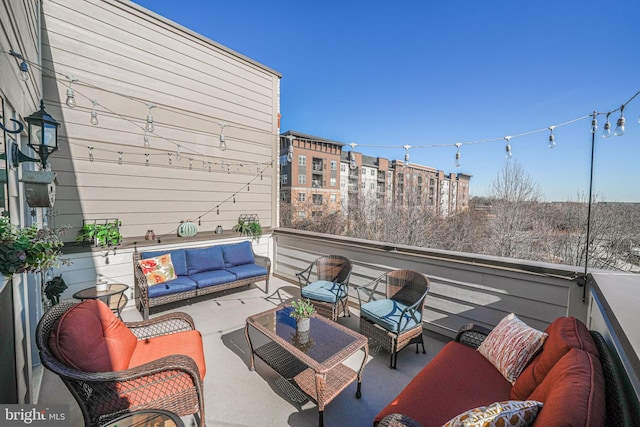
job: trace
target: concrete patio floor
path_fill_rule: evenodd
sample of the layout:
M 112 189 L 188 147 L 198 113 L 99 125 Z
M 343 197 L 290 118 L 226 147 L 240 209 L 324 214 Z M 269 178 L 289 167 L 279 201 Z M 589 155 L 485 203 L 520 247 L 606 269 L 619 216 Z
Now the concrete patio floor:
M 249 348 L 244 335 L 245 320 L 249 316 L 269 309 L 299 296 L 298 286 L 277 278 L 271 278 L 269 296 L 263 292 L 264 283 L 226 292 L 188 305 L 182 304 L 152 315 L 172 311 L 184 311 L 192 316 L 203 337 L 207 370 L 204 382 L 205 404 L 205 419 L 208 427 L 315 426 L 319 423 L 317 407 L 312 401 L 301 404 L 291 401 L 278 386 L 278 374 L 256 357 L 256 371 L 249 371 Z M 407 347 L 398 355 L 398 367 L 394 370 L 389 368 L 389 353 L 381 349 L 377 354 L 373 348 L 363 372 L 361 400 L 356 398 L 356 383 L 352 384 L 337 397 L 325 408 L 324 421 L 326 426 L 371 427 L 374 416 L 394 398 L 419 370 L 427 364 L 446 342 L 445 338 L 425 333 L 425 345 L 427 354 L 416 354 L 414 345 Z M 83 426 L 80 409 L 58 376 L 45 369 L 38 404 L 69 404 L 70 426 Z M 350 307 L 351 317 L 339 318 L 340 323 L 354 330 L 358 329 L 358 308 Z M 138 311 L 128 306 L 122 313 L 123 321 L 137 321 L 143 319 Z M 361 352 L 347 362 L 349 366 L 358 367 L 365 353 Z M 185 426 L 195 425 L 194 417 L 184 417 Z

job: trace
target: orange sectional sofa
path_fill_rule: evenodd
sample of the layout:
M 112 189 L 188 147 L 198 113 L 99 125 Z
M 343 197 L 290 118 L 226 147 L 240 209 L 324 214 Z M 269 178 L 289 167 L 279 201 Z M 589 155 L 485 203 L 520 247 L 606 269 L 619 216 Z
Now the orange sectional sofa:
M 541 350 L 524 369 L 513 385 L 476 349 L 491 331 L 471 325 L 462 329 L 454 341 L 447 344 L 435 357 L 406 387 L 403 391 L 376 416 L 373 426 L 408 426 L 439 427 L 458 415 L 470 409 L 490 405 L 495 402 L 534 400 L 544 403 L 532 425 L 537 427 L 552 426 L 556 427 L 575 426 L 602 427 L 606 425 L 627 425 L 629 415 L 624 399 L 618 398 L 619 404 L 610 403 L 605 394 L 621 393 L 620 387 L 609 377 L 606 382 L 603 373 L 603 363 L 607 364 L 606 372 L 610 375 L 611 356 L 601 335 L 588 330 L 583 323 L 572 317 L 561 317 L 552 322 L 545 331 L 548 335 Z M 613 423 L 612 419 L 621 420 Z

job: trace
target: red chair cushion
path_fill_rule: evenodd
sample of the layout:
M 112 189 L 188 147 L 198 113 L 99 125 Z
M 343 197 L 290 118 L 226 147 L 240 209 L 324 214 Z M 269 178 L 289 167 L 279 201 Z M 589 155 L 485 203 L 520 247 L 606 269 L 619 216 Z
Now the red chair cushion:
M 605 386 L 601 363 L 599 358 L 588 352 L 573 347 L 559 360 L 531 395 L 530 399 L 544 402 L 544 405 L 537 416 L 533 426 L 542 427 L 548 426 L 561 427 L 577 426 L 592 427 L 601 427 L 605 425 Z
M 509 393 L 512 386 L 488 360 L 473 348 L 457 342 L 450 342 L 426 365 L 395 399 L 375 417 L 374 426 L 387 415 L 397 413 L 407 415 L 420 423 L 425 427 L 439 427 L 453 417 L 471 408 L 490 405 L 495 402 L 509 400 Z
M 129 368 L 133 368 L 161 358 L 167 356 L 178 354 L 183 354 L 193 358 L 198 367 L 201 379 L 204 379 L 206 369 L 202 339 L 200 332 L 196 330 L 192 330 L 155 337 L 138 341 L 129 363 Z
M 60 317 L 53 329 L 49 339 L 49 345 L 53 354 L 60 360 L 76 369 L 87 372 L 108 372 L 124 370 L 128 368 L 131 356 L 136 348 L 137 338 L 120 319 L 118 319 L 106 304 L 98 300 L 85 300 L 70 309 Z
M 514 384 L 510 395 L 511 399 L 527 400 L 531 394 L 542 381 L 557 362 L 572 348 L 582 349 L 598 357 L 600 355 L 586 326 L 580 321 L 572 317 L 560 317 L 552 322 L 545 331 L 548 335 L 540 353 L 536 356 L 522 372 Z

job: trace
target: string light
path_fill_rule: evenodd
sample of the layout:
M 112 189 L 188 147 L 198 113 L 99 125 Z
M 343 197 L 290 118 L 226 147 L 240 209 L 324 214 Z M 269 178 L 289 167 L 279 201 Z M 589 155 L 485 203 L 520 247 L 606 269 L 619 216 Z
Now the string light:
M 95 126 L 98 125 L 98 121 L 96 107 L 98 104 L 96 100 L 91 100 L 93 107 L 91 113 L 90 123 Z
M 218 216 L 220 213 L 219 206 L 216 206 L 216 212 Z
M 461 157 L 460 148 L 462 144 L 460 142 L 456 142 L 455 145 L 456 149 L 455 160 L 455 167 L 460 167 L 461 165 L 460 161 Z
M 121 165 L 122 165 L 123 161 L 123 153 L 122 151 L 118 151 L 118 164 Z
M 179 162 L 180 161 L 182 157 L 181 154 L 181 146 L 179 143 L 177 146 L 176 154 L 176 158 Z
M 154 120 L 151 111 L 154 107 L 155 109 L 155 104 L 151 103 L 146 103 L 146 104 L 148 108 L 148 114 L 146 122 L 145 129 L 147 132 L 152 133 L 154 132 Z
M 555 137 L 553 133 L 553 131 L 555 128 L 555 126 L 550 126 L 548 129 L 550 130 L 550 134 L 548 139 L 549 141 L 549 145 L 547 146 L 551 149 L 555 148 L 556 144 L 555 141 Z
M 193 159 L 191 158 L 187 159 L 189 160 L 189 170 L 192 170 L 193 168 Z
M 29 68 L 27 63 L 24 57 L 19 53 L 12 50 L 11 51 L 10 49 L 9 54 L 13 56 L 18 60 L 22 60 L 19 65 L 20 74 L 20 78 L 24 81 L 28 81 L 30 77 L 29 74 Z
M 149 167 L 149 153 L 145 153 L 144 156 L 145 154 L 145 166 Z
M 173 153 L 170 152 L 166 154 L 168 154 L 168 164 L 171 165 L 172 165 L 172 157 Z
M 412 147 L 409 145 L 404 145 L 403 148 L 405 149 L 404 164 L 405 166 L 409 166 L 409 158 L 410 160 L 409 149 Z
M 623 114 L 623 113 L 625 106 L 624 103 L 620 108 L 620 117 L 618 118 L 616 127 L 614 131 L 614 135 L 616 136 L 620 136 L 624 135 L 625 131 L 625 118 Z
M 144 146 L 145 148 L 149 148 L 150 146 L 150 141 L 145 128 L 144 139 Z
M 591 132 L 595 134 L 596 133 L 598 129 L 597 116 L 597 111 L 594 111 L 592 117 L 593 115 L 591 126 L 592 126 L 591 131 Z
M 233 194 L 233 203 L 235 204 L 236 203 L 235 194 Z
M 609 111 L 606 116 L 606 120 L 604 126 L 602 136 L 604 138 L 609 138 L 611 135 L 611 125 L 609 119 L 609 117 L 611 113 Z
M 225 140 L 224 131 L 224 127 L 227 126 L 223 123 L 218 123 L 221 128 L 221 132 L 219 138 L 220 144 L 219 142 L 219 147 L 221 151 L 225 151 L 227 148 Z
M 208 168 L 209 172 L 212 172 L 212 163 L 210 162 L 208 162 Z
M 348 145 L 351 147 L 351 151 L 349 153 L 349 158 L 350 158 L 349 162 L 349 166 L 351 170 L 353 170 L 357 169 L 357 164 L 354 152 L 353 151 L 357 145 L 355 142 L 352 142 Z
M 506 154 L 506 159 L 511 159 L 513 155 L 511 149 L 510 142 L 511 136 L 506 136 L 505 135 L 504 140 L 506 140 L 506 144 L 505 148 Z
M 74 77 L 70 76 L 66 76 L 69 81 L 69 87 L 68 87 L 66 92 L 67 96 L 65 104 L 70 108 L 74 108 L 76 107 L 75 94 L 72 85 L 74 82 L 78 81 L 78 79 Z
M 88 146 L 89 152 L 89 160 L 90 162 L 94 162 L 93 148 L 95 147 L 91 146 Z

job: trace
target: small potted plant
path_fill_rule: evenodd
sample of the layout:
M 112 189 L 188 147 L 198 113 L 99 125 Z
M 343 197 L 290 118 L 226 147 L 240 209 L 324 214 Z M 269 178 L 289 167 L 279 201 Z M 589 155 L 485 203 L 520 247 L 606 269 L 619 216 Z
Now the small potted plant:
M 309 299 L 300 299 L 300 300 L 292 302 L 292 307 L 293 309 L 290 314 L 290 317 L 292 317 L 296 320 L 297 324 L 297 332 L 304 332 L 309 331 L 310 325 L 310 318 L 315 312 L 315 310 Z
M 260 237 L 262 236 L 263 232 L 262 228 L 256 215 L 240 215 L 237 224 L 233 226 L 233 231 L 239 232 L 243 235 L 249 236 L 254 240 L 259 241 Z
M 46 282 L 44 292 L 47 297 L 53 306 L 60 302 L 60 296 L 68 287 L 63 279 L 61 275 L 54 277 L 50 280 Z
M 105 247 L 116 246 L 121 242 L 122 238 L 119 228 L 122 223 L 117 219 L 112 221 L 108 220 L 97 220 L 85 221 L 82 228 L 80 229 L 76 240 L 83 243 L 91 243 L 96 246 L 101 247 Z M 98 221 L 105 221 L 104 224 L 98 223 Z

